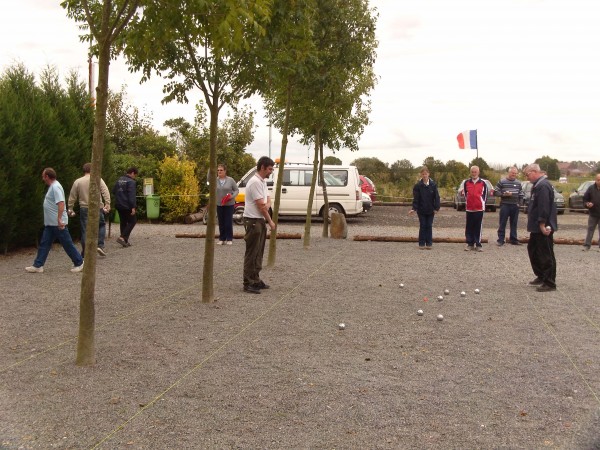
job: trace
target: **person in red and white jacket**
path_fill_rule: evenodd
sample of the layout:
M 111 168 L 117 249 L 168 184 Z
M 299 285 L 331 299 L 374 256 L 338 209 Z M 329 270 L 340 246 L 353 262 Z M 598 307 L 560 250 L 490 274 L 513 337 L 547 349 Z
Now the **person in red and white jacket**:
M 487 197 L 490 193 L 488 191 L 487 186 L 483 179 L 479 177 L 480 171 L 479 166 L 471 166 L 470 171 L 471 177 L 463 182 L 463 186 L 460 193 L 465 196 L 466 223 L 465 230 L 466 244 L 465 251 L 473 250 L 479 252 L 483 252 L 481 241 L 483 216 L 485 211 L 485 206 Z

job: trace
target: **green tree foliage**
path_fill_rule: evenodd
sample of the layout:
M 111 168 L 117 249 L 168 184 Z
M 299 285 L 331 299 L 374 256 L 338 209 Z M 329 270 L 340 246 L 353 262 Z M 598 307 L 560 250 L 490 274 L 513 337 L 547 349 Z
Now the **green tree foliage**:
M 323 159 L 323 163 L 327 165 L 342 165 L 342 160 L 334 156 L 328 156 Z
M 435 159 L 435 158 L 431 156 L 426 158 L 425 158 L 422 165 L 427 167 L 430 173 L 430 177 L 435 180 L 439 183 L 441 178 L 442 174 L 446 172 L 446 168 L 444 163 L 440 160 Z
M 35 76 L 20 64 L 6 69 L 0 77 L 0 166 L 3 170 L 3 175 L 0 179 L 0 248 L 5 252 L 16 247 L 36 244 L 39 230 L 43 225 L 43 212 L 41 206 L 46 187 L 41 181 L 41 173 L 44 167 L 53 167 L 57 172 L 59 181 L 67 192 L 75 178 L 79 177 L 83 163 L 89 160 L 91 145 L 92 115 L 84 85 L 72 72 L 67 78 L 65 89 L 58 81 L 57 71 L 50 67 L 41 74 L 39 85 L 35 81 Z
M 390 177 L 390 173 L 388 165 L 376 157 L 360 157 L 350 163 L 355 166 L 356 166 L 360 174 L 368 177 L 375 182 L 380 182 L 385 183 L 389 181 Z
M 558 160 L 550 157 L 551 156 L 543 156 L 537 159 L 533 162 L 536 163 L 540 166 L 541 170 L 545 171 L 547 175 L 550 180 L 558 180 L 560 177 L 560 171 L 558 165 Z
M 390 181 L 398 183 L 399 182 L 413 180 L 418 170 L 414 167 L 410 161 L 406 159 L 402 159 L 395 162 L 390 166 Z
M 181 160 L 176 156 L 171 157 L 167 156 L 161 163 L 159 167 L 159 175 L 161 191 L 161 205 L 164 205 L 166 211 L 164 212 L 163 217 L 166 221 L 172 222 L 178 220 L 191 213 L 196 212 L 199 202 L 199 188 L 196 175 L 196 165 L 193 161 Z

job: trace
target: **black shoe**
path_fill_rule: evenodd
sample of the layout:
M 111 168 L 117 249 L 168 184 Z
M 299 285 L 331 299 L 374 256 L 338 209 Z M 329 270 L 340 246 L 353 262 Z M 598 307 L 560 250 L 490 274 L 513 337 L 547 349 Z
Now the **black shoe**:
M 555 286 L 551 286 L 544 284 L 536 288 L 537 293 L 538 292 L 545 292 L 556 291 L 556 287 Z
M 124 238 L 120 237 L 116 240 L 117 243 L 124 247 L 127 247 L 128 245 Z
M 271 287 L 265 283 L 261 280 L 260 282 L 252 286 L 260 290 L 261 289 L 268 289 Z
M 243 287 L 244 292 L 252 293 L 255 294 L 260 294 L 260 289 L 254 286 L 249 285 Z
M 538 277 L 536 277 L 536 278 L 528 283 L 530 285 L 535 286 L 539 286 L 543 285 L 543 280 Z
M 504 245 L 504 241 L 497 241 L 497 246 L 501 246 L 500 247 Z
M 522 245 L 522 243 L 518 241 L 511 241 L 510 244 L 513 245 Z

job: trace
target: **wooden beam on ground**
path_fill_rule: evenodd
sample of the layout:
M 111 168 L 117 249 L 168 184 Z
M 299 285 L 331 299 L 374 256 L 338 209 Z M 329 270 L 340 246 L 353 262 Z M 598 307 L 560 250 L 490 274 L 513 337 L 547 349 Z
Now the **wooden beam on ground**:
M 418 241 L 418 237 L 400 236 L 379 236 L 357 235 L 352 239 L 355 241 L 364 241 L 387 242 L 409 242 L 413 243 Z M 573 239 L 554 237 L 554 243 L 560 245 L 579 245 L 583 246 L 584 240 L 582 239 Z M 445 238 L 433 238 L 433 242 L 438 243 L 456 243 L 465 244 L 465 238 L 455 238 L 447 237 Z M 518 240 L 523 244 L 527 244 L 529 242 L 529 238 L 523 238 Z M 480 241 L 483 243 L 489 243 L 488 239 L 484 238 Z M 596 245 L 597 241 L 593 241 L 592 245 Z
M 207 233 L 179 233 L 174 236 L 177 238 L 205 238 Z M 277 233 L 277 239 L 301 239 L 302 237 L 301 233 Z M 234 239 L 243 239 L 245 235 L 241 234 L 234 234 Z M 270 236 L 270 233 L 267 231 L 267 240 Z M 215 238 L 219 238 L 219 234 L 215 234 Z

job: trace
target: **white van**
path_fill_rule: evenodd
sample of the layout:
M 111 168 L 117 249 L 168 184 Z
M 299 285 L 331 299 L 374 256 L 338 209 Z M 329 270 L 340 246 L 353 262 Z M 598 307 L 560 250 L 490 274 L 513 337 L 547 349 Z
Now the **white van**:
M 338 212 L 348 216 L 355 216 L 363 213 L 363 205 L 361 191 L 359 184 L 359 173 L 355 166 L 324 165 L 323 169 L 327 190 L 330 212 Z M 306 215 L 314 166 L 307 164 L 285 163 L 279 210 L 279 215 Z M 316 197 L 313 201 L 312 210 L 312 216 L 320 216 L 324 205 L 323 189 L 318 181 L 315 189 Z M 276 163 L 273 173 L 267 180 L 267 185 L 274 205 L 274 192 L 280 166 Z M 255 173 L 255 167 L 244 175 L 238 183 L 240 194 L 244 194 L 246 184 Z

